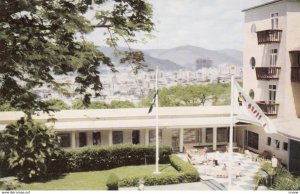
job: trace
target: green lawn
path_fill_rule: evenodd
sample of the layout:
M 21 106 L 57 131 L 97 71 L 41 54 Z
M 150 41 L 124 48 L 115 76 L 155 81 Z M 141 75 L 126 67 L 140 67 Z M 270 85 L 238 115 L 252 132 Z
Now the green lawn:
M 82 172 L 72 173 L 68 173 L 63 176 L 62 177 L 45 182 L 36 182 L 28 184 L 23 184 L 18 190 L 106 190 L 106 181 L 111 172 L 114 172 L 119 178 L 123 178 L 128 176 L 152 174 L 155 169 L 155 165 L 148 165 L 146 166 L 129 166 L 117 168 L 109 170 L 99 171 Z M 162 173 L 167 173 L 171 172 L 175 173 L 177 172 L 171 165 L 167 164 L 165 165 L 159 165 L 159 168 Z

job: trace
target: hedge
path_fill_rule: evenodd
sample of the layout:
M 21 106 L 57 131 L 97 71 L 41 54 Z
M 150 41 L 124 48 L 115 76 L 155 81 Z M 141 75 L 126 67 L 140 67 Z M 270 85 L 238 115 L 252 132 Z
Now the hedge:
M 119 186 L 124 187 L 137 186 L 140 179 L 143 179 L 145 183 L 143 184 L 148 186 L 155 185 L 161 185 L 174 184 L 183 183 L 196 182 L 200 180 L 199 174 L 197 170 L 191 165 L 189 163 L 185 162 L 175 155 L 169 155 L 169 160 L 171 164 L 178 172 L 179 173 L 172 173 L 153 175 L 140 176 L 128 177 L 124 178 L 119 181 Z
M 102 147 L 96 146 L 79 148 L 71 149 L 65 149 L 63 156 L 59 161 L 55 161 L 55 166 L 60 167 L 63 172 L 91 171 L 92 170 L 105 170 L 123 166 L 134 165 L 151 164 L 155 164 L 155 146 L 125 144 L 121 145 L 118 145 L 106 147 Z M 169 155 L 172 154 L 172 148 L 168 146 L 160 146 L 160 163 L 169 163 Z

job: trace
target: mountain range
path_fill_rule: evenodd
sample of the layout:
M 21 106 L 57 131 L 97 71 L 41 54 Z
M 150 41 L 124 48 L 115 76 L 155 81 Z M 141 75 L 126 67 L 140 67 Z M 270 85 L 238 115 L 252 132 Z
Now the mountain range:
M 230 63 L 235 64 L 242 67 L 242 60 L 243 54 L 241 51 L 233 49 L 211 50 L 200 47 L 188 45 L 184 45 L 186 46 L 181 46 L 169 49 L 149 49 L 141 50 L 144 54 L 145 63 L 147 64 L 149 68 L 154 68 L 158 65 L 160 69 L 166 71 L 170 71 L 182 69 L 191 70 L 195 69 L 197 59 L 208 59 L 212 60 L 212 66 L 216 67 L 220 64 L 226 63 Z M 118 66 L 119 62 L 119 57 L 113 56 L 113 48 L 107 47 L 98 47 L 102 52 L 111 58 L 114 63 Z M 122 51 L 126 50 L 126 48 L 120 48 Z

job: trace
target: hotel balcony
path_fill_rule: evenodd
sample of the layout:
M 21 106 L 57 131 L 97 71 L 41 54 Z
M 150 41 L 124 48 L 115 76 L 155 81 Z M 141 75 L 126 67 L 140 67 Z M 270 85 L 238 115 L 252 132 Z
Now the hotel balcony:
M 264 101 L 258 101 L 260 102 L 256 102 L 259 107 L 261 108 L 265 115 L 270 116 L 277 116 L 279 104 L 272 102 L 267 102 L 267 103 Z
M 280 73 L 281 67 L 257 67 L 255 68 L 256 72 L 257 80 L 277 80 L 279 79 L 279 75 Z
M 291 67 L 291 82 L 296 82 L 300 83 L 300 67 Z
M 282 30 L 274 29 L 270 29 L 272 30 L 257 31 L 257 33 L 258 45 L 263 44 L 280 43 L 281 38 Z

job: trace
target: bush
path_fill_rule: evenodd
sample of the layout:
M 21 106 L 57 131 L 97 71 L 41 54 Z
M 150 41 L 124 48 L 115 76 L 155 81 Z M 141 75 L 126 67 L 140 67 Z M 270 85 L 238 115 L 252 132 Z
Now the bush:
M 169 158 L 171 165 L 180 173 L 173 173 L 153 175 L 141 176 L 127 177 L 123 179 L 120 180 L 119 185 L 120 186 L 124 187 L 137 186 L 139 180 L 143 178 L 145 182 L 144 184 L 149 186 L 154 185 L 161 185 L 174 184 L 183 183 L 196 182 L 200 180 L 199 174 L 198 172 L 193 166 L 186 162 L 182 161 L 179 157 L 175 155 L 171 155 Z
M 97 146 L 80 148 L 72 149 L 65 150 L 64 156 L 61 160 L 56 162 L 64 166 L 66 172 L 82 171 L 99 170 L 105 170 L 123 166 L 134 165 L 151 164 L 155 164 L 155 146 L 139 145 L 126 144 L 124 145 L 119 145 L 107 147 L 101 147 Z M 160 146 L 160 163 L 169 163 L 169 156 L 172 152 L 172 148 L 168 146 Z
M 18 181 L 16 177 L 6 177 L 4 178 L 0 178 L 0 190 L 16 190 L 19 186 L 20 188 L 20 183 Z
M 111 173 L 106 182 L 107 189 L 110 190 L 118 190 L 118 185 L 119 179 L 116 174 L 112 173 Z
M 4 160 L 8 165 L 8 169 L 22 181 L 28 182 L 29 181 L 35 180 L 47 174 L 47 167 L 51 162 L 54 157 L 59 157 L 59 147 L 55 137 L 54 131 L 42 124 L 34 121 L 29 117 L 25 118 L 22 117 L 21 119 L 11 124 L 7 125 L 5 131 L 1 134 L 0 139 L 1 142 L 6 142 L 1 145 L 1 148 L 5 154 Z

